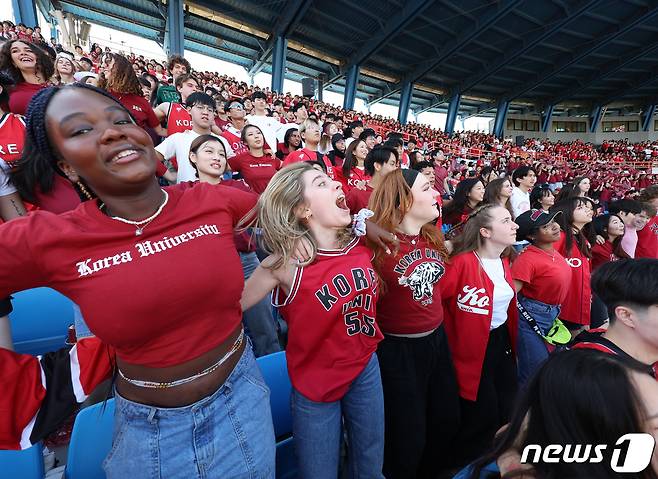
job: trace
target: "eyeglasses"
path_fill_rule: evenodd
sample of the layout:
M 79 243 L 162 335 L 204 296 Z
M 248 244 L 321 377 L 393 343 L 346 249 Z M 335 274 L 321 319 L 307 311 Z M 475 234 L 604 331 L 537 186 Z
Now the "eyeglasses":
M 212 108 L 206 105 L 194 105 L 193 107 L 197 109 L 202 112 L 206 112 L 210 113 L 214 112 L 214 108 Z
M 230 109 L 244 110 L 244 109 L 243 105 L 242 105 L 238 103 L 234 104 L 232 104 L 229 106 L 229 110 Z

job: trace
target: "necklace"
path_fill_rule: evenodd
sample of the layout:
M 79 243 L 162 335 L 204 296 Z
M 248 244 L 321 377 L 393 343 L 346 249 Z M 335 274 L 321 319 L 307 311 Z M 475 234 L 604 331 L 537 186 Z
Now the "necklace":
M 165 190 L 161 189 L 162 193 L 164 194 L 164 198 L 162 202 L 154 214 L 143 220 L 137 221 L 129 220 L 121 217 L 115 216 L 110 216 L 111 219 L 122 222 L 123 223 L 132 225 L 136 227 L 135 236 L 139 236 L 143 234 L 143 230 L 154 220 L 159 216 L 168 201 L 168 194 Z M 106 204 L 102 203 L 98 207 L 102 211 Z
M 417 242 L 421 233 L 419 233 L 416 235 L 408 235 L 404 233 L 400 234 L 404 237 L 406 241 L 407 241 L 412 245 L 416 245 Z

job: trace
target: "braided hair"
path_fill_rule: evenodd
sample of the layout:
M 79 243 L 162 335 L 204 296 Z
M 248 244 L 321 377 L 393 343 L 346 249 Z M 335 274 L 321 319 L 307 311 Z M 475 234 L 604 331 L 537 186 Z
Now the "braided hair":
M 15 169 L 11 173 L 11 180 L 22 198 L 32 203 L 36 202 L 36 191 L 45 194 L 53 190 L 55 174 L 64 175 L 57 165 L 59 154 L 53 148 L 49 139 L 46 124 L 46 114 L 49 104 L 56 94 L 67 89 L 81 89 L 93 91 L 109 99 L 126 111 L 134 122 L 134 118 L 123 105 L 107 92 L 91 85 L 76 82 L 68 85 L 51 87 L 40 90 L 32 99 L 29 104 L 26 115 L 26 131 L 24 149 Z M 83 184 L 77 186 L 76 190 L 82 199 L 89 199 L 85 190 L 91 191 L 88 186 Z

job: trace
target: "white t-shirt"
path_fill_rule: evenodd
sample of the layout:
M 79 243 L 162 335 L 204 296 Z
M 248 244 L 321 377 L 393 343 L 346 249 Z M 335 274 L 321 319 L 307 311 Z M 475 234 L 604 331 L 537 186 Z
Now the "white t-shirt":
M 0 196 L 6 196 L 17 191 L 9 181 L 9 165 L 4 161 L 0 159 Z
M 171 158 L 175 157 L 178 164 L 177 179 L 177 183 L 188 181 L 197 181 L 196 171 L 189 161 L 189 153 L 192 142 L 200 135 L 192 130 L 186 130 L 186 131 L 174 134 L 169 136 L 155 148 L 166 160 L 170 160 Z M 224 145 L 227 155 L 227 159 L 235 156 L 234 152 L 229 143 L 225 138 L 213 135 L 219 139 Z
M 285 126 L 281 124 L 278 120 L 273 117 L 266 116 L 248 115 L 245 120 L 250 124 L 257 126 L 262 130 L 265 140 L 274 153 L 277 151 L 277 134 L 281 128 Z
M 481 258 L 481 263 L 486 273 L 494 285 L 494 289 L 492 311 L 492 319 L 490 329 L 494 329 L 504 324 L 508 318 L 508 309 L 510 302 L 514 296 L 514 292 L 505 277 L 503 263 L 501 259 L 485 259 Z
M 515 186 L 513 190 L 512 194 L 510 198 L 510 202 L 513 212 L 515 218 L 524 212 L 530 210 L 530 192 L 524 192 L 519 188 Z
M 282 124 L 277 134 L 277 139 L 279 143 L 284 143 L 284 139 L 286 132 L 290 129 L 299 129 L 299 125 L 295 123 L 285 123 L 287 124 Z

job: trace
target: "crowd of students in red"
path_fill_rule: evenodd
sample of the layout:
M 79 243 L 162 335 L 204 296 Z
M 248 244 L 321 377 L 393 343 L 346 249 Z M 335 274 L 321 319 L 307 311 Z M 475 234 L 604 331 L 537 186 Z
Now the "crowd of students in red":
M 479 457 L 472 477 L 491 460 L 501 459 L 501 473 L 518 466 L 515 453 L 547 419 L 534 414 L 549 400 L 539 382 L 552 380 L 551 371 L 568 376 L 561 361 L 548 356 L 556 348 L 599 350 L 555 354 L 584 365 L 601 364 L 621 370 L 614 387 L 595 375 L 588 378 L 590 386 L 625 394 L 614 404 L 630 418 L 624 426 L 656 434 L 656 395 L 658 354 L 658 275 L 658 185 L 650 172 L 634 170 L 627 162 L 635 155 L 652 157 L 653 145 L 558 143 L 530 139 L 521 147 L 483 133 L 465 132 L 449 136 L 423 125 L 397 125 L 393 120 L 349 111 L 309 99 L 248 86 L 216 73 L 195 71 L 183 57 L 170 58 L 166 72 L 147 59 L 104 51 L 49 54 L 36 44 L 20 38 L 7 40 L 0 49 L 2 123 L 0 127 L 0 213 L 7 222 L 0 230 L 6 247 L 0 255 L 0 298 L 25 288 L 47 285 L 60 290 L 78 304 L 91 332 L 70 351 L 33 359 L 10 352 L 11 342 L 0 333 L 3 400 L 2 448 L 26 447 L 48 434 L 116 368 L 117 428 L 114 447 L 104 466 L 109 477 L 123 477 L 141 464 L 151 477 L 204 469 L 213 477 L 273 477 L 273 435 L 266 389 L 250 353 L 268 354 L 282 347 L 267 295 L 289 327 L 286 350 L 292 385 L 293 430 L 302 477 L 335 477 L 343 466 L 356 477 L 444 477 Z M 589 437 L 616 432 L 613 417 L 571 402 L 579 414 L 560 425 Z M 535 464 L 537 477 L 603 477 L 598 469 L 574 469 Z M 512 419 L 494 454 L 486 455 L 496 432 Z M 340 466 L 341 428 L 347 431 L 348 462 Z M 149 444 L 178 449 L 171 459 L 157 456 Z M 167 299 L 143 284 L 173 284 Z M 210 441 L 223 460 L 210 462 L 203 449 Z M 566 395 L 570 378 L 550 383 Z M 190 434 L 203 415 L 204 435 Z M 90 60 L 91 68 L 79 76 L 83 58 Z M 643 477 L 655 478 L 658 459 Z M 0 318 L 12 308 L 3 301 Z M 114 290 L 110 303 L 101 297 Z

